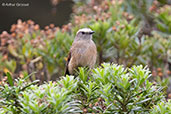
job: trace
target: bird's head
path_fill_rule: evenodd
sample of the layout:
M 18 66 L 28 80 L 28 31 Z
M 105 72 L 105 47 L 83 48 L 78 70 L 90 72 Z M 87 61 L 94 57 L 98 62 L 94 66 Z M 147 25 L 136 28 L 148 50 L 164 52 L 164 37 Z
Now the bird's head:
M 74 39 L 79 40 L 83 40 L 81 39 L 86 40 L 91 40 L 92 38 L 92 34 L 95 32 L 93 31 L 89 28 L 83 28 L 81 29 L 80 29 L 77 31 L 76 38 Z

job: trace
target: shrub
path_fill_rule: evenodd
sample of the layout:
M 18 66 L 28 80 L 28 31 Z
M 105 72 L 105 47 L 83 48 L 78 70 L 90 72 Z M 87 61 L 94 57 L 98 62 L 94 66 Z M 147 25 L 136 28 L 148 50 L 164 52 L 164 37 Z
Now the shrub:
M 164 98 L 162 90 L 164 88 L 149 81 L 149 77 L 151 76 L 150 72 L 147 67 L 138 66 L 134 66 L 131 68 L 124 68 L 123 66 L 114 64 L 110 64 L 104 63 L 101 67 L 88 71 L 88 69 L 80 68 L 79 69 L 78 75 L 74 80 L 74 76 L 70 76 L 62 77 L 59 81 L 55 82 L 50 82 L 40 85 L 26 84 L 23 79 L 19 79 L 16 84 L 20 86 L 16 86 L 9 84 L 4 84 L 1 88 L 1 96 L 0 109 L 1 113 L 15 113 L 15 112 L 23 114 L 25 113 L 32 114 L 57 113 L 55 114 L 76 113 L 101 113 L 105 114 L 114 113 L 149 113 L 152 109 L 152 107 L 156 107 L 161 101 L 165 103 Z M 22 89 L 22 91 L 18 91 L 24 87 L 27 89 Z M 17 106 L 15 103 L 16 100 Z
M 171 10 L 170 6 L 167 5 L 165 6 L 161 8 L 160 7 L 160 11 L 159 9 L 160 13 L 156 13 L 156 19 L 155 20 L 157 24 L 157 27 L 159 31 L 157 32 L 161 32 L 164 33 L 164 36 L 169 36 L 167 37 L 171 36 L 169 35 L 171 32 L 171 23 L 170 25 L 171 21 L 171 15 L 169 13 Z
M 171 113 L 171 100 L 168 100 L 168 102 L 160 102 L 155 106 L 154 107 L 150 113 L 151 114 L 167 114 Z
M 21 95 L 23 95 L 21 94 L 27 90 L 25 89 L 27 89 L 32 85 L 36 84 L 39 81 L 37 80 L 36 80 L 32 82 L 29 83 L 25 81 L 27 80 L 30 75 L 29 75 L 26 77 L 22 79 L 15 79 L 15 82 L 14 82 L 10 73 L 9 72 L 7 73 L 8 79 L 8 83 L 10 84 L 4 83 L 2 81 L 2 85 L 0 85 L 0 108 L 4 108 L 3 109 L 3 111 L 2 111 L 4 114 L 7 113 L 11 114 L 16 113 L 20 113 L 21 111 L 22 106 L 19 100 Z M 1 112 L 1 109 L 0 110 Z
M 139 66 L 133 66 L 132 68 L 124 69 L 123 66 L 104 64 L 101 66 L 104 68 L 98 68 L 93 71 L 93 79 L 97 81 L 96 82 L 100 89 L 99 88 L 100 97 L 104 99 L 107 108 L 105 109 L 103 113 L 118 113 L 125 112 L 129 113 L 142 112 L 148 112 L 152 106 L 161 100 L 163 96 L 161 92 L 162 88 L 158 86 L 154 85 L 148 79 L 151 75 L 149 70 L 145 67 Z
M 53 76 L 57 74 L 59 76 L 65 73 L 60 69 L 64 69 L 66 57 L 73 39 L 73 37 L 68 33 L 58 29 L 52 26 L 53 25 L 47 26 L 45 30 L 35 29 L 38 25 L 36 24 L 32 21 L 23 22 L 19 19 L 16 25 L 12 25 L 12 28 L 16 28 L 13 31 L 16 35 L 13 37 L 8 34 L 9 33 L 3 32 L 1 36 L 0 35 L 1 40 L 5 39 L 4 42 L 5 44 L 0 46 L 2 50 L 2 52 L 0 52 L 0 60 L 3 64 L 0 65 L 0 73 L 5 72 L 4 69 L 9 72 L 16 74 L 14 78 L 15 78 L 21 74 L 23 75 L 25 71 L 28 75 L 29 74 L 33 72 L 37 72 L 34 76 L 30 78 L 30 80 L 39 79 L 41 83 L 43 82 L 54 78 Z M 22 27 L 17 27 L 20 26 Z
M 71 99 L 74 95 L 75 94 L 70 94 L 76 89 L 77 81 L 73 76 L 66 76 L 68 77 L 63 77 L 58 83 L 54 83 L 50 82 L 39 86 L 38 85 L 34 85 L 37 81 L 30 83 L 25 82 L 26 78 L 17 80 L 15 81 L 16 85 L 9 85 L 5 83 L 4 84 L 0 89 L 1 89 L 0 96 L 1 101 L 0 102 L 0 110 L 1 114 L 9 113 L 10 114 L 15 114 L 13 113 L 22 114 L 41 114 L 48 113 L 46 114 L 54 113 L 61 114 L 68 113 L 72 111 L 74 113 L 75 109 L 77 111 L 78 109 L 76 106 L 79 104 L 75 101 Z

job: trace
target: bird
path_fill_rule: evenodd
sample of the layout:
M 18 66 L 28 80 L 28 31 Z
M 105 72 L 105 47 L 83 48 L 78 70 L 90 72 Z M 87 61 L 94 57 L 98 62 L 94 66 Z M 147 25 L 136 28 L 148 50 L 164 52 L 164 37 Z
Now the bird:
M 77 31 L 76 35 L 69 52 L 66 64 L 65 76 L 68 75 L 73 75 L 77 72 L 74 71 L 78 70 L 78 67 L 84 67 L 93 68 L 96 62 L 97 54 L 97 49 L 95 44 L 93 40 L 92 41 L 92 36 L 94 32 L 95 31 L 93 31 L 89 28 L 82 28 Z

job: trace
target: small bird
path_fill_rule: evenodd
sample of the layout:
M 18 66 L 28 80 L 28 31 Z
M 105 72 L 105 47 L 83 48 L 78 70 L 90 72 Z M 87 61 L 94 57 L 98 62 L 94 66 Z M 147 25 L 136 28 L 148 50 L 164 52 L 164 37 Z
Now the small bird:
M 95 44 L 92 39 L 92 34 L 95 32 L 93 31 L 89 28 L 83 28 L 79 30 L 78 31 L 75 38 L 73 43 L 70 49 L 70 50 L 67 61 L 66 66 L 65 76 L 66 75 L 73 75 L 78 68 L 79 67 L 84 67 L 93 68 L 96 62 L 97 53 L 97 49 Z

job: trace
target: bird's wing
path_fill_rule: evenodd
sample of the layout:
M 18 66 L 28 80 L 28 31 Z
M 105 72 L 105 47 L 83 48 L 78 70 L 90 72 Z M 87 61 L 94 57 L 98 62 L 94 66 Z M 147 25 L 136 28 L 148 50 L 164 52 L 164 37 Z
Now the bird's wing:
M 71 67 L 75 68 L 78 64 L 78 61 L 81 56 L 82 53 L 86 47 L 84 42 L 78 41 L 80 42 L 74 42 L 72 46 L 71 47 L 67 60 L 66 64 L 66 68 L 65 75 L 68 75 L 66 74 L 70 75 L 69 70 L 69 66 L 68 66 L 71 60 L 72 57 L 72 62 L 74 62 L 73 66 Z M 83 48 L 80 48 L 81 47 Z
M 68 67 L 69 61 L 70 63 L 71 55 L 71 50 L 68 55 L 67 61 L 66 64 L 65 76 L 68 75 L 70 75 Z

